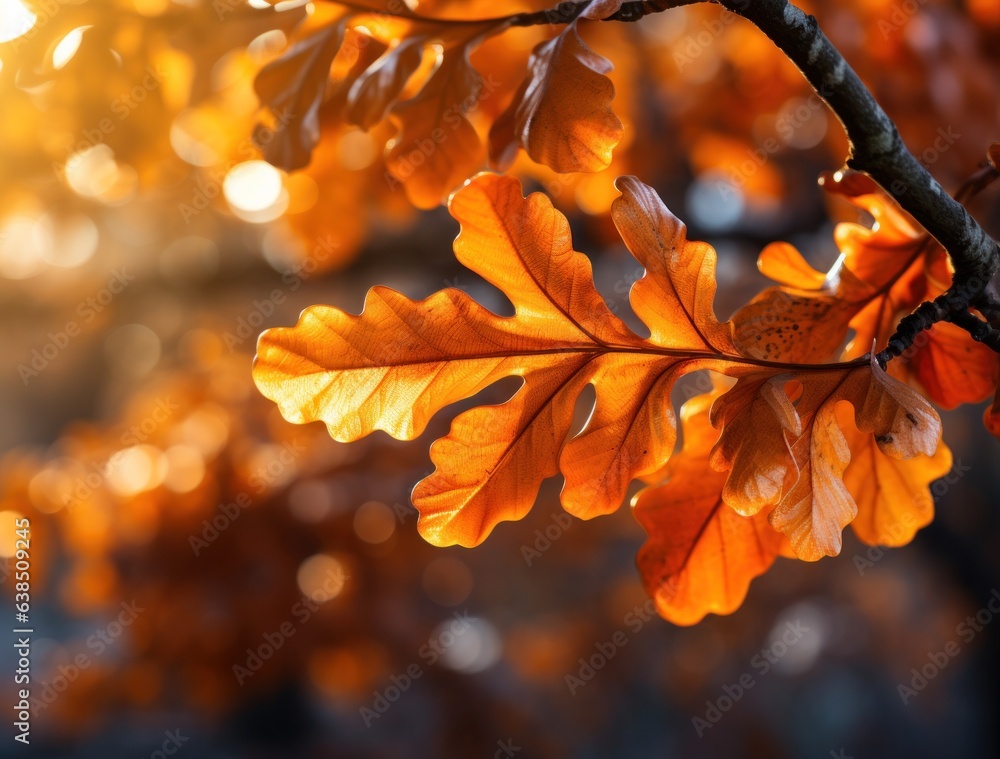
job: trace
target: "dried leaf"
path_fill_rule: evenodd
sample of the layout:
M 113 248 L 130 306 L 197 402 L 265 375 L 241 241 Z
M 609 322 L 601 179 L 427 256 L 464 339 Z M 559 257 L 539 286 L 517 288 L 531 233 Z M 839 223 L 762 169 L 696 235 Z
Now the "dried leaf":
M 532 53 L 528 66 L 529 73 L 505 113 L 500 116 L 491 135 L 491 157 L 502 166 L 513 158 L 512 147 L 515 143 L 523 147 L 534 161 L 544 164 L 561 173 L 602 170 L 610 166 L 613 148 L 621 141 L 624 133 L 622 124 L 611 108 L 615 87 L 606 75 L 612 68 L 611 63 L 588 47 L 579 36 L 577 23 L 573 22 L 557 37 L 539 44 Z
M 268 161 L 286 170 L 298 169 L 308 165 L 313 150 L 320 138 L 319 110 L 327 94 L 330 67 L 344 40 L 344 25 L 338 22 L 320 28 L 295 44 L 280 57 L 263 68 L 253 84 L 262 104 L 283 115 L 273 138 L 261 146 Z
M 929 487 L 932 482 L 947 474 L 952 466 L 952 454 L 943 441 L 932 456 L 920 455 L 907 460 L 901 460 L 887 456 L 879 449 L 873 436 L 861 432 L 855 428 L 844 407 L 838 408 L 838 419 L 852 452 L 851 460 L 844 474 L 844 483 L 858 505 L 857 516 L 850 525 L 859 539 L 870 545 L 899 546 L 909 543 L 918 530 L 931 522 L 934 514 L 934 498 Z
M 771 503 L 800 556 L 832 551 L 852 503 L 840 479 L 849 459 L 832 411 L 840 399 L 853 403 L 861 430 L 878 436 L 880 449 L 901 457 L 934 452 L 940 432 L 936 415 L 918 395 L 866 361 L 828 367 L 766 362 L 738 353 L 729 337 L 730 325 L 718 323 L 713 311 L 715 252 L 707 244 L 687 241 L 686 230 L 650 189 L 630 176 L 618 180 L 622 195 L 613 205 L 613 218 L 627 246 L 647 270 L 630 295 L 634 310 L 651 330 L 650 340 L 639 338 L 609 311 L 594 286 L 588 259 L 573 249 L 567 220 L 540 193 L 524 198 L 516 179 L 483 174 L 454 195 L 449 209 L 462 226 L 454 251 L 461 262 L 500 289 L 514 305 L 514 317 L 497 317 L 455 289 L 416 302 L 385 288 L 373 288 L 359 317 L 324 307 L 307 308 L 295 329 L 268 330 L 260 339 L 254 376 L 262 392 L 277 402 L 286 418 L 301 423 L 321 418 L 338 440 L 353 440 L 379 428 L 404 439 L 418 435 L 436 411 L 507 376 L 520 376 L 524 384 L 505 404 L 475 408 L 456 417 L 449 434 L 431 447 L 435 471 L 413 491 L 423 536 L 438 545 L 480 543 L 499 521 L 521 518 L 532 505 L 542 480 L 561 471 L 567 481 L 561 497 L 566 510 L 586 518 L 617 509 L 632 479 L 661 471 L 674 447 L 675 425 L 668 398 L 676 377 L 706 367 L 741 377 L 735 388 L 720 401 L 712 420 L 723 429 L 713 462 L 732 473 L 728 487 L 743 514 L 754 514 Z M 586 427 L 567 443 L 576 398 L 587 383 L 595 386 L 597 400 Z M 824 504 L 828 489 L 843 490 L 843 502 Z M 794 407 L 787 391 L 790 384 L 802 387 Z
M 403 40 L 386 52 L 355 79 L 348 92 L 344 117 L 346 121 L 368 130 L 383 120 L 401 93 L 408 80 L 417 70 L 421 63 L 426 39 L 422 37 L 412 37 Z
M 467 118 L 468 102 L 476 102 L 483 80 L 469 62 L 467 46 L 446 49 L 435 72 L 416 96 L 395 106 L 392 110 L 393 119 L 399 126 L 400 132 L 386 159 L 386 164 L 393 178 L 403 183 L 411 202 L 422 208 L 434 208 L 455 188 L 485 162 L 485 151 L 476 130 Z
M 766 510 L 752 516 L 742 516 L 726 506 L 721 496 L 726 475 L 711 471 L 709 457 L 716 435 L 709 419 L 709 408 L 717 395 L 695 397 L 683 406 L 680 413 L 684 432 L 685 447 L 668 463 L 666 484 L 642 490 L 633 501 L 635 516 L 649 535 L 638 556 L 637 564 L 645 586 L 662 616 L 677 625 L 696 625 L 707 613 L 730 614 L 742 604 L 752 579 L 769 569 L 778 553 L 784 538 L 769 525 Z

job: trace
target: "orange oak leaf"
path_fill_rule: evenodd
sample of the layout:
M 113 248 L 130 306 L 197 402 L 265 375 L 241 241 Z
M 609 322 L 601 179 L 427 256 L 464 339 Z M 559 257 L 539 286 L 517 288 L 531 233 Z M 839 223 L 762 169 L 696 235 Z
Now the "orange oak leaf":
M 662 616 L 677 625 L 694 625 L 709 613 L 730 614 L 742 604 L 752 579 L 766 571 L 773 564 L 783 542 L 783 536 L 769 525 L 766 510 L 751 516 L 743 516 L 727 506 L 721 496 L 727 475 L 711 470 L 709 460 L 717 434 L 709 419 L 709 410 L 717 394 L 696 397 L 684 404 L 680 412 L 685 441 L 683 450 L 672 458 L 665 469 L 666 483 L 643 490 L 633 500 L 634 515 L 649 535 L 637 556 L 637 565 L 644 584 Z
M 801 361 L 824 361 L 835 357 L 856 358 L 870 351 L 873 342 L 884 346 L 900 319 L 926 300 L 931 300 L 944 292 L 952 281 L 945 252 L 915 226 L 911 219 L 865 175 L 847 172 L 824 176 L 823 186 L 832 194 L 841 195 L 876 219 L 874 228 L 848 222 L 837 226 L 834 237 L 842 256 L 827 274 L 815 271 L 792 246 L 779 242 L 763 250 L 759 263 L 761 271 L 784 286 L 767 289 L 734 316 L 734 340 L 743 352 L 773 361 L 792 354 Z M 945 408 L 986 399 L 998 383 L 996 354 L 956 326 L 942 322 L 920 336 L 910 351 L 890 365 L 890 372 L 902 380 L 915 382 L 937 403 Z M 855 337 L 843 353 L 839 351 L 852 329 Z
M 523 147 L 532 159 L 562 173 L 585 171 L 592 172 L 607 168 L 611 164 L 612 151 L 624 135 L 623 125 L 610 107 L 616 90 L 606 74 L 613 68 L 610 62 L 583 43 L 575 20 L 560 35 L 536 45 L 528 64 L 529 72 L 507 109 L 496 121 L 490 136 L 491 158 L 496 166 L 506 167 L 513 161 L 517 146 Z
M 866 544 L 896 547 L 910 543 L 917 531 L 931 522 L 934 514 L 934 499 L 929 488 L 931 483 L 947 474 L 952 466 L 952 456 L 948 447 L 941 443 L 932 456 L 922 455 L 906 460 L 899 460 L 885 455 L 880 451 L 874 438 L 858 430 L 851 422 L 845 408 L 838 408 L 838 420 L 851 448 L 852 458 L 844 474 L 844 482 L 857 504 L 857 515 L 850 525 L 859 539 Z
M 254 132 L 265 158 L 286 171 L 306 166 L 325 126 L 333 120 L 370 130 L 390 118 L 399 131 L 386 145 L 387 181 L 402 185 L 411 203 L 424 209 L 438 205 L 463 181 L 482 167 L 487 155 L 478 130 L 489 126 L 489 156 L 495 166 L 509 166 L 522 146 L 533 160 L 560 172 L 597 172 L 611 165 L 612 151 L 624 137 L 623 125 L 611 108 L 616 89 L 608 77 L 612 63 L 584 44 L 575 19 L 551 39 L 538 43 L 528 59 L 528 72 L 507 109 L 480 108 L 481 101 L 505 85 L 490 79 L 488 88 L 468 57 L 485 39 L 504 33 L 510 26 L 508 16 L 485 21 L 449 14 L 448 18 L 385 12 L 384 4 L 370 0 L 326 6 L 310 16 L 287 51 L 263 67 L 254 83 L 262 105 L 271 109 Z M 593 20 L 609 17 L 621 8 L 622 0 L 593 0 L 578 16 Z M 345 54 L 347 37 L 352 37 L 352 50 Z M 471 112 L 480 111 L 473 124 Z
M 647 271 L 630 295 L 634 311 L 650 330 L 650 339 L 639 338 L 610 312 L 594 286 L 588 259 L 573 249 L 568 222 L 541 193 L 523 198 L 518 180 L 485 173 L 454 194 L 449 208 L 462 227 L 454 248 L 459 261 L 500 289 L 514 305 L 514 317 L 498 317 L 455 289 L 415 302 L 387 288 L 373 288 L 359 317 L 320 305 L 306 310 L 295 328 L 269 330 L 260 337 L 254 375 L 259 388 L 292 422 L 324 421 L 336 440 L 354 440 L 379 428 L 406 440 L 418 435 L 437 411 L 509 375 L 522 378 L 522 387 L 503 405 L 474 408 L 455 417 L 448 435 L 431 445 L 434 470 L 413 492 L 421 533 L 434 544 L 478 545 L 500 521 L 520 518 L 531 508 L 542 480 L 561 472 L 566 480 L 561 499 L 566 510 L 586 519 L 618 508 L 632 480 L 661 470 L 673 450 L 676 434 L 669 398 L 674 381 L 684 373 L 709 368 L 741 378 L 742 387 L 769 387 L 775 400 L 793 380 L 802 385 L 806 406 L 785 409 L 787 433 L 810 429 L 821 405 L 845 398 L 856 406 L 860 429 L 880 435 L 882 450 L 902 457 L 936 444 L 940 426 L 932 409 L 910 390 L 863 360 L 828 367 L 772 363 L 741 355 L 713 311 L 715 252 L 708 244 L 687 241 L 686 230 L 651 189 L 631 177 L 620 178 L 612 214 L 623 240 Z M 577 396 L 587 383 L 595 386 L 596 402 L 585 429 L 567 441 Z M 790 441 L 777 455 L 788 473 L 805 472 L 822 456 L 793 458 Z M 732 436 L 749 401 L 722 415 L 723 434 Z M 811 509 L 814 478 L 794 484 L 799 500 Z M 812 521 L 794 532 L 805 541 L 811 526 L 838 520 L 812 513 Z
M 895 326 L 893 320 L 925 298 L 939 294 L 950 280 L 943 251 L 933 252 L 908 219 L 865 176 L 847 173 L 839 178 L 827 177 L 825 186 L 866 208 L 878 222 L 876 230 L 848 223 L 835 230 L 844 258 L 827 276 L 813 270 L 793 247 L 781 243 L 767 247 L 758 261 L 762 272 L 786 287 L 771 289 L 733 316 L 738 345 L 758 329 L 769 334 L 764 354 L 775 360 L 806 356 L 818 361 L 857 356 L 861 339 L 885 341 Z M 857 431 L 843 407 L 837 413 L 851 452 L 851 460 L 843 474 L 844 483 L 857 505 L 857 515 L 850 524 L 862 542 L 893 546 L 904 545 L 933 518 L 932 482 L 948 473 L 952 454 L 943 441 L 932 455 L 923 454 L 904 461 L 883 454 L 872 436 Z M 997 369 L 996 355 L 973 342 L 966 332 L 944 322 L 920 336 L 914 348 L 890 364 L 889 372 L 920 385 L 936 400 L 954 403 L 978 400 L 991 391 Z M 848 327 L 858 330 L 853 347 L 840 351 Z
M 485 149 L 467 114 L 477 101 L 483 85 L 482 78 L 469 62 L 469 49 L 466 44 L 445 50 L 436 69 L 417 95 L 396 105 L 390 112 L 400 131 L 386 159 L 386 164 L 393 177 L 404 185 L 411 202 L 422 208 L 435 207 L 468 176 L 481 168 L 485 161 Z
M 857 428 L 874 439 L 880 453 L 900 460 L 936 453 L 940 440 L 940 422 L 934 410 L 916 391 L 892 378 L 871 358 L 870 367 L 847 364 L 813 372 L 792 391 L 798 396 L 794 404 L 795 424 L 790 421 L 790 409 L 778 400 L 759 401 L 766 383 L 752 375 L 739 378 L 735 389 L 721 398 L 712 410 L 712 422 L 723 430 L 712 456 L 712 466 L 732 473 L 723 492 L 726 502 L 741 514 L 752 515 L 773 504 L 769 523 L 787 536 L 798 558 L 811 561 L 841 552 L 841 531 L 857 515 L 857 504 L 843 481 L 852 451 L 837 416 L 837 405 L 845 401 L 853 407 Z M 785 393 L 770 382 L 770 397 Z

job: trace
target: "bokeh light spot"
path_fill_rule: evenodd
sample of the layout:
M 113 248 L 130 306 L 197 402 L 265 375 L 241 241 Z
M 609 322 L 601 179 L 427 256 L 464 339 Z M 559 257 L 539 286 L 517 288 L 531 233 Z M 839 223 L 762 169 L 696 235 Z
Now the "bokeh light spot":
M 392 509 L 382 502 L 370 501 L 359 507 L 355 514 L 353 522 L 354 530 L 357 535 L 362 541 L 372 544 L 382 543 L 389 539 L 395 530 L 396 520 Z
M 318 554 L 308 558 L 302 562 L 297 571 L 297 584 L 302 593 L 317 603 L 324 603 L 339 595 L 343 589 L 347 579 L 347 575 L 343 563 L 333 556 L 328 554 Z

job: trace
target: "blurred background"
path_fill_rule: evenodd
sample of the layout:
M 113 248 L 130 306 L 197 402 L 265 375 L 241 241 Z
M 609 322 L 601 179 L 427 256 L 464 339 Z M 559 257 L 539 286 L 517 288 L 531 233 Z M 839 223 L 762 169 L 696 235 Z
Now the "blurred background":
M 444 209 L 417 211 L 386 174 L 382 152 L 395 131 L 388 122 L 366 132 L 328 118 L 309 167 L 289 175 L 263 162 L 251 138 L 260 110 L 253 75 L 285 49 L 314 5 L 219 0 L 0 0 L 0 539 L 2 606 L 13 621 L 15 521 L 31 519 L 32 724 L 30 748 L 14 743 L 15 654 L 8 643 L 0 660 L 5 722 L 0 754 L 63 757 L 718 757 L 988 757 L 1000 753 L 1000 629 L 987 605 L 1000 586 L 997 443 L 982 428 L 980 407 L 945 413 L 945 439 L 955 452 L 954 473 L 934 486 L 938 518 L 906 548 L 884 551 L 863 546 L 847 531 L 842 556 L 812 564 L 779 559 L 736 614 L 680 629 L 652 615 L 633 563 L 644 534 L 627 509 L 590 523 L 560 516 L 557 481 L 549 481 L 526 520 L 501 525 L 477 550 L 432 548 L 418 537 L 408 490 L 431 469 L 426 447 L 448 427 L 441 418 L 415 443 L 401 444 L 380 433 L 348 446 L 330 441 L 322 425 L 294 427 L 257 393 L 249 375 L 256 337 L 264 327 L 293 324 L 301 308 L 319 302 L 358 312 L 369 286 L 385 283 L 415 298 L 455 286 L 496 307 L 498 294 L 454 262 L 450 246 L 458 227 Z M 706 5 L 652 15 L 637 24 L 587 24 L 583 36 L 615 64 L 616 102 L 627 133 L 608 171 L 558 177 L 522 156 L 513 167 L 528 189 L 544 189 L 567 214 L 613 311 L 628 313 L 627 288 L 643 273 L 621 244 L 608 217 L 615 176 L 635 172 L 720 253 L 718 313 L 724 319 L 762 287 L 755 256 L 770 240 L 791 240 L 821 269 L 835 261 L 834 222 L 859 219 L 853 206 L 825 197 L 815 178 L 842 163 L 847 149 L 841 130 L 786 60 L 752 27 Z M 908 145 L 950 190 L 974 173 L 1000 132 L 1000 5 L 994 0 L 819 0 L 805 4 L 896 120 Z M 535 26 L 487 42 L 472 58 L 479 71 L 499 84 L 470 118 L 484 130 L 513 96 L 531 47 L 554 30 Z M 411 2 L 421 12 L 478 17 L 547 7 L 547 2 Z M 992 234 L 1000 234 L 1000 196 L 990 188 L 971 207 Z M 932 674 L 915 694 L 899 694 L 925 666 Z M 601 648 L 614 654 L 596 671 L 583 667 Z M 930 666 L 951 640 L 960 650 L 942 666 Z

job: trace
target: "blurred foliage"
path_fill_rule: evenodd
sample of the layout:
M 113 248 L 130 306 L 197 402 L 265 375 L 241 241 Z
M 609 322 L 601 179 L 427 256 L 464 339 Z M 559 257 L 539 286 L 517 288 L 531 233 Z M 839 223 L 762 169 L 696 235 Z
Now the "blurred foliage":
M 331 442 L 322 428 L 291 428 L 253 389 L 248 370 L 257 333 L 320 301 L 358 310 L 368 285 L 381 281 L 416 297 L 453 285 L 500 309 L 495 291 L 456 267 L 449 248 L 456 225 L 440 210 L 420 214 L 386 176 L 384 152 L 396 135 L 391 123 L 366 131 L 329 121 L 308 167 L 288 174 L 261 162 L 253 129 L 281 115 L 260 109 L 252 79 L 331 4 L 273 8 L 234 0 L 0 0 L 0 336 L 4 350 L 0 556 L 12 556 L 11 524 L 18 513 L 31 518 L 35 637 L 32 693 L 57 695 L 35 712 L 32 750 L 59 757 L 150 755 L 174 729 L 189 737 L 183 756 L 492 756 L 511 740 L 523 756 L 829 756 L 993 756 L 1000 742 L 993 717 L 999 704 L 996 629 L 988 626 L 906 707 L 896 691 L 1000 586 L 996 446 L 981 429 L 978 412 L 946 414 L 946 438 L 957 459 L 954 473 L 933 488 L 940 517 L 906 549 L 880 553 L 849 539 L 841 558 L 806 566 L 779 561 L 739 613 L 688 629 L 672 628 L 652 614 L 632 563 L 643 532 L 625 508 L 606 521 L 554 529 L 558 487 L 550 482 L 528 520 L 502 528 L 476 553 L 429 547 L 418 538 L 406 487 L 428 470 L 426 445 L 402 446 L 383 436 L 346 446 Z M 586 42 L 614 62 L 615 109 L 626 129 L 608 170 L 559 176 L 519 155 L 513 170 L 570 214 L 579 249 L 594 252 L 598 288 L 626 319 L 628 287 L 641 273 L 618 244 L 608 217 L 615 176 L 635 172 L 719 249 L 723 317 L 759 288 L 753 264 L 763 242 L 791 238 L 821 270 L 834 259 L 828 218 L 858 221 L 853 205 L 823 198 L 815 178 L 844 160 L 843 134 L 794 69 L 757 31 L 709 6 L 691 6 L 629 24 L 582 24 Z M 919 4 L 874 0 L 804 2 L 900 126 L 905 141 L 950 190 L 971 174 L 997 133 L 1000 74 L 1000 13 L 994 0 L 930 0 Z M 481 135 L 512 98 L 532 47 L 557 29 L 535 26 L 486 41 L 472 63 L 496 88 L 471 119 Z M 756 684 L 701 739 L 691 723 L 747 672 Z M 428 12 L 493 16 L 548 4 L 451 1 L 411 4 Z M 565 680 L 619 631 L 628 643 L 574 693 Z M 288 620 L 295 632 L 242 686 L 235 670 Z M 797 619 L 812 630 L 765 672 L 752 662 Z M 365 717 L 414 664 L 421 673 L 383 715 Z M 995 189 L 972 205 L 989 231 L 1000 231 Z M 472 615 L 448 656 L 430 655 L 453 621 Z M 235 502 L 239 516 L 209 542 L 205 527 Z M 2 582 L 6 609 L 14 597 L 9 562 Z M 13 682 L 4 674 L 3 698 L 13 704 Z M 432 423 L 424 443 L 445 431 Z

